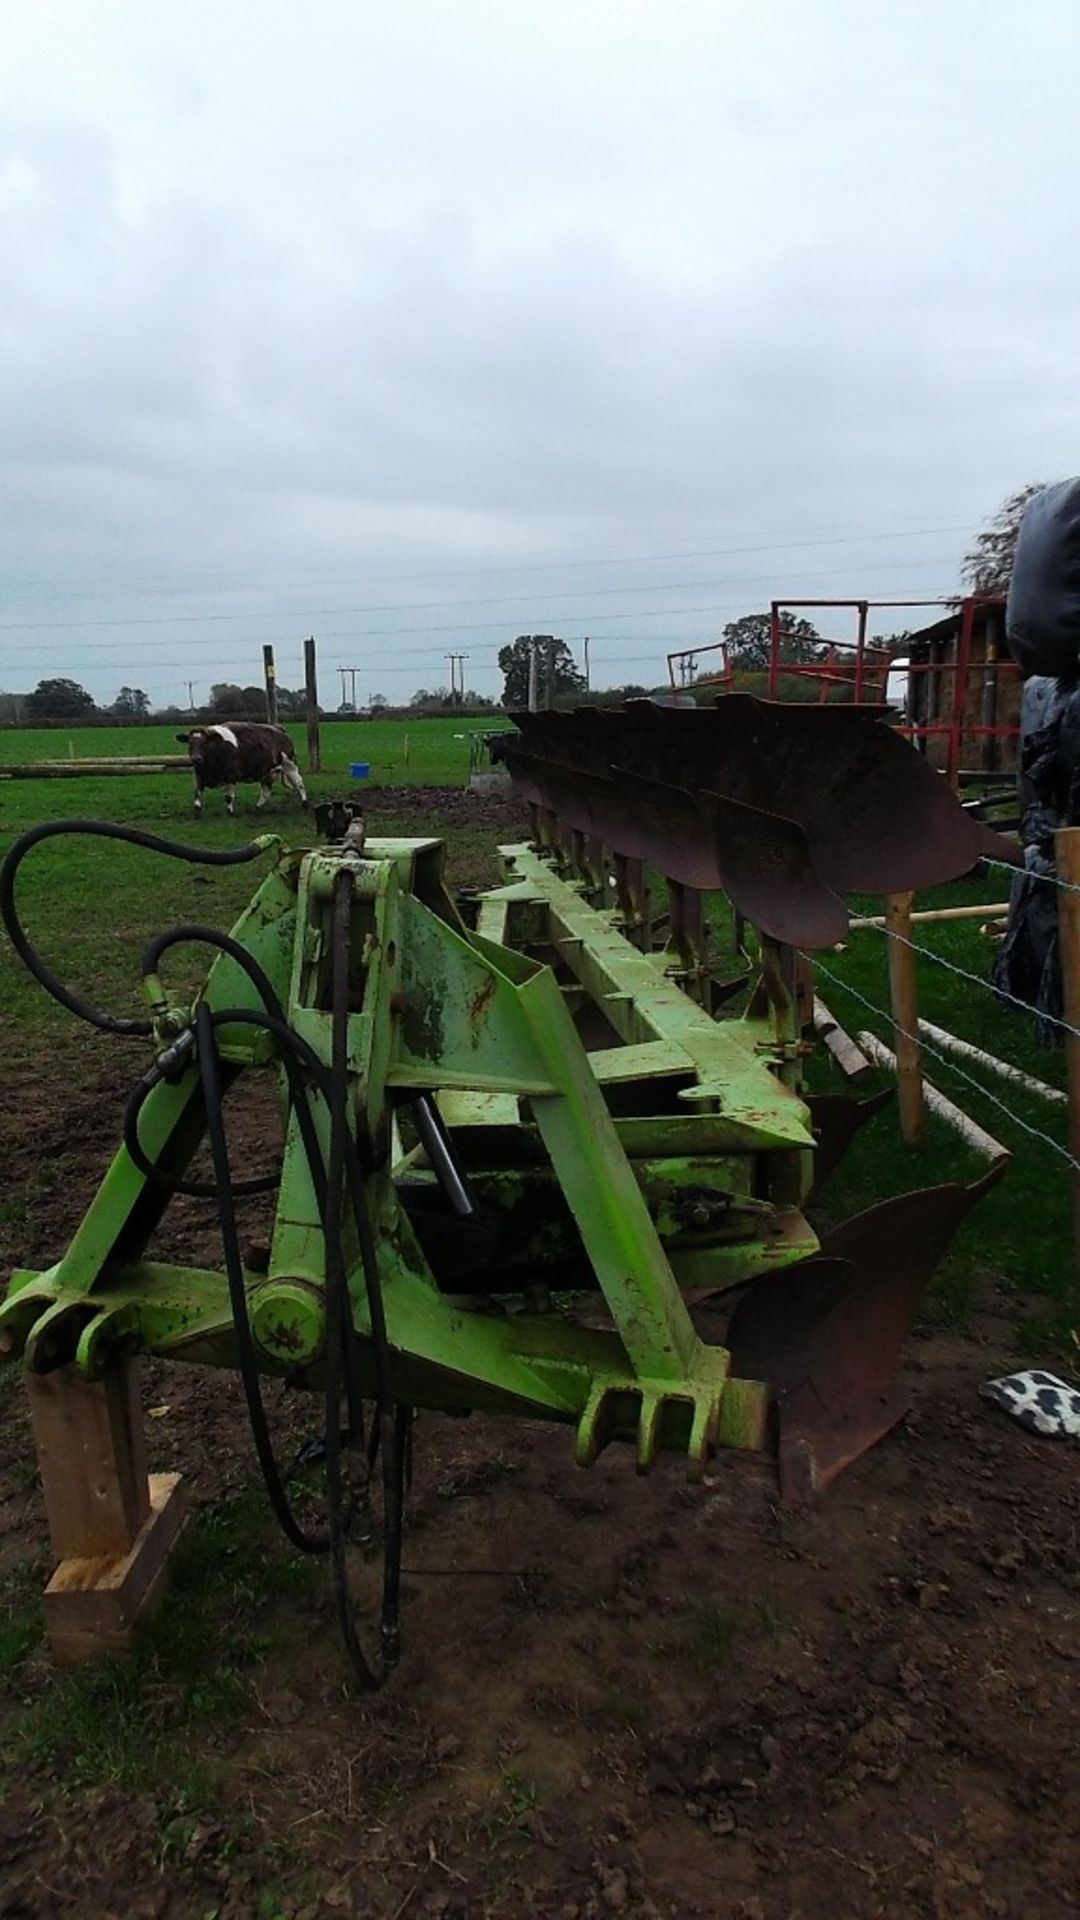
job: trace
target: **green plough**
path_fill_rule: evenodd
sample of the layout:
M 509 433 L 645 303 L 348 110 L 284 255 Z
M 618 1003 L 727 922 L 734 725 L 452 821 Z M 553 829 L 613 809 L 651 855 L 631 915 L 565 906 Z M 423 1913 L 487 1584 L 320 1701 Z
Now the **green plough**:
M 264 837 L 232 858 L 274 861 L 231 936 L 183 926 L 153 942 L 142 963 L 150 1016 L 141 1024 L 99 1014 L 53 978 L 22 932 L 15 906 L 16 869 L 37 839 L 63 831 L 130 832 L 77 821 L 35 831 L 8 855 L 0 891 L 8 933 L 47 989 L 100 1027 L 147 1030 L 155 1057 L 129 1105 L 121 1145 L 68 1249 L 47 1272 L 16 1271 L 0 1313 L 0 1347 L 38 1378 L 103 1383 L 135 1353 L 241 1370 L 270 1495 L 293 1539 L 332 1553 L 345 1631 L 365 1677 L 377 1683 L 396 1657 L 402 1485 L 412 1409 L 513 1414 L 565 1423 L 582 1466 L 613 1440 L 630 1443 L 644 1472 L 662 1447 L 684 1453 L 696 1473 L 717 1446 L 774 1451 L 790 1497 L 820 1489 L 902 1415 L 895 1364 L 912 1312 L 953 1230 L 980 1188 L 945 1187 L 885 1203 L 821 1246 L 806 1216 L 820 1142 L 836 1148 L 879 1103 L 806 1097 L 802 1077 L 813 985 L 801 953 L 763 932 L 745 1014 L 714 1018 L 719 992 L 685 942 L 685 887 L 674 881 L 666 923 L 652 913 L 644 880 L 618 853 L 539 830 L 536 843 L 503 848 L 504 883 L 479 899 L 466 925 L 443 885 L 443 849 L 436 840 L 365 840 L 362 825 L 339 810 L 331 843 L 297 854 Z M 307 1537 L 291 1510 L 262 1412 L 261 1377 L 276 1376 L 325 1395 L 329 1523 L 324 1538 Z M 254 1072 L 277 1077 L 284 1145 L 267 1245 L 241 1253 L 225 1120 Z M 378 1660 L 359 1655 L 344 1571 L 345 1541 L 365 1523 L 370 1482 L 381 1453 L 386 1574 Z M 221 1220 L 224 1270 L 164 1263 L 149 1248 L 174 1192 L 200 1192 Z M 168 993 L 168 951 L 195 941 L 216 951 L 195 1006 Z M 722 1345 L 702 1339 L 693 1316 L 703 1295 L 719 1328 Z M 214 1178 L 194 1181 L 188 1168 L 208 1138 Z M 207 857 L 160 842 L 171 857 Z

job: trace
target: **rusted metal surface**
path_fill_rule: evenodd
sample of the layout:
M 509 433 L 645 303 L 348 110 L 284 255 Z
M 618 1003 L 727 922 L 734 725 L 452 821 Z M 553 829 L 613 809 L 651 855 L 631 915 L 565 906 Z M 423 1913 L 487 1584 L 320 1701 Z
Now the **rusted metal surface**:
M 809 1109 L 816 1146 L 812 1194 L 816 1194 L 842 1159 L 854 1139 L 863 1126 L 894 1099 L 893 1088 L 887 1088 L 860 1101 L 846 1094 L 804 1095 L 805 1103 Z
M 773 939 L 812 948 L 834 944 L 848 927 L 842 893 L 917 890 L 958 877 L 971 869 L 988 847 L 987 829 L 968 816 L 936 772 L 881 717 L 881 708 L 852 706 L 809 708 L 729 694 L 710 708 L 667 708 L 645 700 L 613 710 L 590 709 L 515 715 L 520 740 L 507 745 L 506 757 L 514 782 L 526 800 L 556 817 L 566 829 L 595 836 L 614 852 L 647 862 L 686 887 L 725 890 L 737 910 Z
M 931 1277 L 965 1215 L 1005 1170 L 998 1166 L 969 1186 L 951 1184 L 892 1198 L 846 1222 L 823 1241 L 820 1254 L 797 1267 L 760 1278 L 736 1305 L 726 1335 L 734 1374 L 767 1381 L 774 1397 L 781 1484 L 785 1497 L 797 1502 L 823 1489 L 902 1418 L 909 1407 L 908 1392 L 894 1381 L 902 1344 Z

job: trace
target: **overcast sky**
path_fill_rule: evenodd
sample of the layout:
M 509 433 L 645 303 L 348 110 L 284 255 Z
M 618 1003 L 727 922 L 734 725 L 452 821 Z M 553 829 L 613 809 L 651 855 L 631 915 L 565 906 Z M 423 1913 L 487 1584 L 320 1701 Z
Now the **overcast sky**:
M 340 698 L 339 664 L 358 666 L 360 698 L 446 683 L 446 650 L 466 652 L 468 684 L 497 692 L 496 649 L 520 630 L 590 636 L 594 683 L 660 679 L 667 647 L 715 637 L 726 621 L 779 595 L 917 596 L 951 591 L 969 536 L 1019 484 L 1080 471 L 1079 8 L 1075 0 L 889 0 L 379 0 L 2 0 L 0 31 L 0 689 L 27 690 L 44 674 L 71 673 L 104 702 L 128 682 L 162 702 L 204 697 L 212 681 L 260 678 L 260 642 L 275 641 L 281 682 L 298 685 L 303 635 L 318 636 L 324 703 Z

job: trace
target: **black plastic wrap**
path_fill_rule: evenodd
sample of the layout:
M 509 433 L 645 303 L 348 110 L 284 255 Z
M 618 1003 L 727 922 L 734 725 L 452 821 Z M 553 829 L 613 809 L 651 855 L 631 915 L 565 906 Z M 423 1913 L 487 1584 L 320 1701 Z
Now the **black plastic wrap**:
M 1008 647 L 1025 674 L 1050 676 L 1072 684 L 1080 675 L 1080 478 L 1047 487 L 1030 499 L 1021 520 L 1007 604 L 1006 623 Z
M 996 955 L 992 978 L 996 989 L 1037 1009 L 1036 1036 L 1045 1047 L 1061 1044 L 1062 990 L 1060 968 L 1054 834 L 1059 826 L 1080 824 L 1080 689 L 1064 690 L 1053 683 L 1032 681 L 1024 690 L 1019 783 L 1022 809 L 1021 834 L 1025 865 L 1012 881 L 1007 935 Z

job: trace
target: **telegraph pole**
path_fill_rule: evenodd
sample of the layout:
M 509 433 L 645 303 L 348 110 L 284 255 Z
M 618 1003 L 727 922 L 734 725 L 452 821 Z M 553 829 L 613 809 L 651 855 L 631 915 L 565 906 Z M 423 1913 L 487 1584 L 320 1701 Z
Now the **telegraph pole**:
M 194 715 L 195 707 L 193 692 L 194 681 L 188 680 L 187 683 L 189 698 L 189 711 Z
M 451 704 L 461 704 L 464 696 L 464 664 L 470 656 L 465 652 L 448 652 L 445 657 L 450 664 L 450 684 Z
M 589 650 L 590 644 L 590 637 L 585 635 L 583 644 L 585 689 L 588 693 L 591 687 Z
M 349 672 L 351 681 L 351 703 L 354 713 L 356 710 L 356 676 L 358 669 L 354 666 L 349 668 Z
M 530 636 L 529 645 L 528 668 L 528 708 L 529 712 L 536 712 L 538 705 L 538 644 L 536 636 Z
M 348 669 L 339 666 L 338 670 L 341 680 L 341 705 L 343 709 L 346 705 L 346 676 Z

